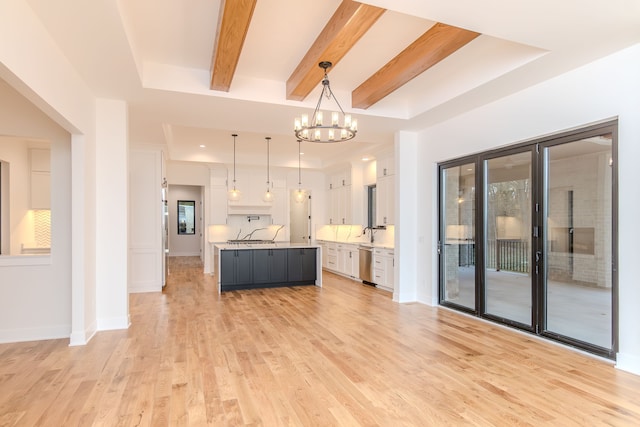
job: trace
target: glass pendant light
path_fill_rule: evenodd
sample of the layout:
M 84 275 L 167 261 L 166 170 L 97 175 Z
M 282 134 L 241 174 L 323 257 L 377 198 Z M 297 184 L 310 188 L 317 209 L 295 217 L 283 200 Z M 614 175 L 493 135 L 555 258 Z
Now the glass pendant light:
M 240 191 L 236 189 L 236 140 L 237 134 L 232 134 L 234 142 L 233 149 L 233 188 L 228 191 L 228 200 L 234 202 L 239 201 L 241 197 Z
M 301 187 L 301 146 L 300 148 L 301 140 L 299 139 L 297 140 L 298 144 L 298 190 L 295 195 L 295 202 L 298 203 L 302 203 L 305 199 L 305 192 Z
M 273 193 L 269 191 L 271 186 L 270 180 L 269 167 L 269 149 L 270 141 L 271 137 L 265 137 L 265 138 L 267 142 L 267 182 L 266 180 L 267 187 L 266 191 L 263 196 L 263 201 L 267 203 L 272 203 L 274 199 Z

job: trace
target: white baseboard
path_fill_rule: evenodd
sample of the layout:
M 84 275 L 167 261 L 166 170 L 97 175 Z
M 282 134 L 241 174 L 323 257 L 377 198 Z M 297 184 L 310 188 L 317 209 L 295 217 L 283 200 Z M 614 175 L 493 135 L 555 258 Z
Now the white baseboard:
M 97 324 L 97 330 L 100 331 L 113 330 L 128 329 L 130 322 L 129 316 L 109 318 L 102 318 L 98 319 Z
M 33 341 L 56 339 L 68 339 L 70 335 L 71 325 L 58 325 L 54 326 L 47 326 L 30 328 L 8 329 L 0 329 L 0 343 L 7 343 Z
M 190 257 L 195 256 L 199 257 L 201 256 L 200 252 L 170 252 L 169 255 L 169 257 L 179 257 L 188 256 Z
M 640 356 L 624 353 L 618 352 L 616 359 L 616 368 L 636 375 L 640 375 Z
M 80 346 L 85 345 L 95 336 L 96 332 L 96 323 L 94 322 L 83 331 L 75 332 L 71 333 L 69 346 Z
M 158 292 L 162 292 L 162 285 L 157 283 L 154 281 L 148 281 L 146 282 L 139 282 L 135 284 L 129 286 L 129 293 L 137 293 Z

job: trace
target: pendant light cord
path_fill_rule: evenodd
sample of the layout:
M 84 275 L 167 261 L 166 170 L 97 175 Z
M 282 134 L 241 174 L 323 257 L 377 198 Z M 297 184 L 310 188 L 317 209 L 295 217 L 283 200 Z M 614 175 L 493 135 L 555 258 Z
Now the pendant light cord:
M 301 154 L 300 149 L 301 151 L 300 145 L 301 141 L 302 140 L 298 139 L 298 151 L 299 163 L 298 167 L 299 183 L 298 181 L 299 187 L 299 192 L 301 189 Z
M 269 162 L 270 152 L 269 150 L 270 142 L 271 137 L 267 137 L 265 138 L 267 141 L 267 192 L 269 192 L 270 177 L 269 172 L 270 166 Z
M 235 134 L 231 134 L 234 139 L 233 161 L 234 163 L 234 177 L 233 175 L 234 191 L 236 188 L 236 137 L 239 135 Z

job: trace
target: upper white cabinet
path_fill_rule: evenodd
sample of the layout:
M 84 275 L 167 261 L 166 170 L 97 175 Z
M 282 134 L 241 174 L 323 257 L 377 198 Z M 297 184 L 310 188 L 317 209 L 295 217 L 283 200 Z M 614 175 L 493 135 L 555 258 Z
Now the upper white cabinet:
M 50 209 L 50 150 L 44 149 L 29 149 L 30 159 L 30 205 L 31 209 Z
M 284 225 L 287 221 L 288 196 L 286 186 L 286 178 L 278 176 L 277 172 L 272 171 L 268 187 L 274 197 L 272 202 L 264 202 L 263 197 L 267 189 L 267 182 L 266 171 L 248 167 L 236 168 L 235 177 L 235 188 L 240 191 L 241 196 L 238 201 L 227 201 L 227 214 L 260 214 L 271 215 L 273 225 L 274 224 Z M 234 173 L 231 168 L 228 173 L 227 184 L 227 189 L 230 190 L 234 187 Z
M 272 224 L 281 225 L 285 225 L 287 221 L 288 196 L 286 185 L 286 180 L 282 179 L 273 179 L 272 184 L 272 190 L 274 197 L 271 208 L 271 214 Z
M 266 176 L 266 172 L 260 173 L 255 169 L 243 168 L 237 168 L 235 175 L 235 188 L 240 191 L 242 197 L 237 201 L 229 201 L 229 206 L 252 206 L 259 207 L 259 206 L 268 207 L 272 204 L 263 200 L 263 195 L 267 189 Z M 229 170 L 228 188 L 232 189 L 234 185 L 233 180 L 234 178 L 232 170 Z M 269 189 L 273 188 L 273 182 L 270 182 Z
M 386 154 L 381 156 L 377 159 L 376 172 L 377 177 L 383 177 L 393 175 L 395 175 L 395 160 L 393 154 Z
M 209 213 L 209 224 L 227 224 L 227 170 L 223 168 L 212 168 L 210 171 L 210 194 L 211 200 Z
M 333 225 L 352 224 L 352 197 L 351 174 L 351 169 L 348 168 L 328 175 L 327 184 L 327 223 Z
M 391 225 L 395 224 L 395 174 L 394 157 L 390 155 L 378 157 L 376 168 L 376 225 L 380 226 Z
M 328 179 L 329 184 L 328 189 L 334 189 L 352 185 L 351 184 L 351 169 L 349 168 L 330 174 Z

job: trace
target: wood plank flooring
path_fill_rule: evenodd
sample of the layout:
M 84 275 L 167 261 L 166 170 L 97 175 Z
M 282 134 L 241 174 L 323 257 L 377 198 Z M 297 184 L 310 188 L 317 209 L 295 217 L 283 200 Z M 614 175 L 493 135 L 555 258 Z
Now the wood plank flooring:
M 68 347 L 68 339 L 0 345 L 0 426 L 408 426 L 640 426 L 640 377 L 617 370 L 611 364 L 532 337 L 450 311 L 418 304 L 395 304 L 390 294 L 325 272 L 323 289 L 311 286 L 228 292 L 218 296 L 214 277 L 202 274 L 202 266 L 190 259 L 171 259 L 171 277 L 164 293 L 133 294 L 130 299 L 132 325 L 129 330 L 100 332 L 84 347 Z

